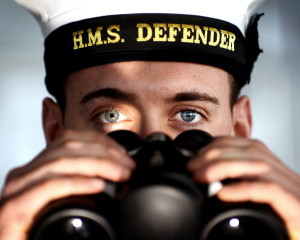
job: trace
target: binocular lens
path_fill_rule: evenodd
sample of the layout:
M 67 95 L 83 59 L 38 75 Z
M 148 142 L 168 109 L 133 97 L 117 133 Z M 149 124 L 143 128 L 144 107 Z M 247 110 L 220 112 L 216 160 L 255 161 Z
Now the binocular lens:
M 51 203 L 42 211 L 31 229 L 29 239 L 36 240 L 169 240 L 288 240 L 287 234 L 283 223 L 268 205 L 253 203 L 225 203 L 214 197 L 207 197 L 207 185 L 200 185 L 194 182 L 186 168 L 187 162 L 196 154 L 197 150 L 203 147 L 211 141 L 212 137 L 207 133 L 197 130 L 193 130 L 182 133 L 173 141 L 167 136 L 161 133 L 155 133 L 149 136 L 146 140 L 142 140 L 137 134 L 127 131 L 117 131 L 110 134 L 115 140 L 125 147 L 129 154 L 136 162 L 137 168 L 128 182 L 122 183 L 113 183 L 107 182 L 105 193 L 86 196 L 73 196 L 57 200 Z
M 105 219 L 98 215 L 91 216 L 92 212 L 86 212 L 90 216 L 82 216 L 82 214 L 74 214 L 62 216 L 58 216 L 55 220 L 48 219 L 45 225 L 44 223 L 35 234 L 35 238 L 33 239 L 54 240 L 52 239 L 61 240 L 114 240 L 115 238 L 112 230 L 110 226 Z
M 264 218 L 260 218 L 252 216 L 236 216 L 224 218 L 219 221 L 214 221 L 208 224 L 202 235 L 201 240 L 263 240 L 270 239 L 275 240 L 280 240 L 285 239 L 283 234 L 280 230 L 280 226 L 274 225 L 270 222 L 266 222 Z

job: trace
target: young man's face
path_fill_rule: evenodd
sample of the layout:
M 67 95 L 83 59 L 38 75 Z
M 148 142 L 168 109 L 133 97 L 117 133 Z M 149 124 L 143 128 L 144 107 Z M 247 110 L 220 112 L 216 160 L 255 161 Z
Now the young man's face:
M 184 131 L 192 129 L 200 129 L 215 135 L 235 135 L 235 130 L 233 112 L 230 103 L 230 84 L 231 78 L 228 73 L 218 68 L 199 64 L 170 62 L 145 62 L 137 61 L 116 63 L 93 67 L 78 71 L 70 75 L 67 80 L 66 91 L 66 108 L 64 118 L 64 128 L 80 130 L 88 130 L 106 132 L 122 129 L 130 130 L 144 136 L 154 132 L 163 132 L 173 137 Z

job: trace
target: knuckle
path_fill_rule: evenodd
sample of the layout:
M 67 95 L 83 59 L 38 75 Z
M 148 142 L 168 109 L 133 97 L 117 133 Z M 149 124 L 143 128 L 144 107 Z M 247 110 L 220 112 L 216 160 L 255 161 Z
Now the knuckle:
M 201 154 L 203 158 L 209 160 L 218 159 L 221 155 L 222 150 L 218 148 L 214 148 L 210 149 L 207 149 L 203 152 Z
M 70 174 L 76 172 L 83 172 L 82 167 L 82 163 L 79 161 L 83 158 L 79 157 L 75 157 L 61 156 L 55 159 L 54 159 L 46 165 L 44 167 L 44 171 L 43 169 L 44 176 L 53 177 L 58 176 L 61 174 Z M 90 160 L 89 162 L 86 164 L 90 164 Z M 85 160 L 89 158 L 84 158 Z
M 2 225 L 4 225 L 7 220 L 7 219 L 11 218 L 11 217 L 13 214 L 16 208 L 15 204 L 11 201 L 4 201 L 6 202 L 2 202 L 1 207 L 0 205 L 0 221 L 2 224 L 1 223 L 1 228 L 5 226 Z M 3 221 L 1 221 L 2 220 L 3 218 Z
M 79 180 L 79 178 L 75 178 L 70 176 L 65 176 L 61 179 L 57 179 L 67 188 L 69 187 L 72 188 L 78 186 L 82 181 Z
M 12 169 L 7 175 L 6 178 L 6 182 L 10 181 L 16 177 L 18 176 L 21 171 L 21 168 L 16 168 Z
M 38 188 L 46 190 L 47 189 L 52 185 L 53 181 L 53 179 L 49 177 L 50 178 L 43 179 L 43 180 L 39 182 Z
M 81 142 L 77 140 L 70 139 L 63 142 L 63 148 L 67 149 L 68 150 L 72 150 L 80 147 L 82 144 Z
M 250 153 L 251 154 L 256 154 L 254 153 L 258 152 L 258 150 L 256 146 L 252 145 L 248 146 L 245 148 L 246 152 Z
M 256 139 L 252 139 L 250 142 L 250 144 L 246 147 L 247 151 L 251 153 L 258 152 L 261 147 L 262 144 L 261 141 L 260 141 Z
M 253 146 L 257 147 L 262 145 L 262 142 L 260 140 L 256 139 L 252 139 L 251 141 Z
M 111 158 L 119 160 L 120 159 L 123 157 L 124 157 L 120 151 L 114 147 L 112 146 L 107 146 L 106 148 L 108 157 Z
M 16 205 L 15 200 L 14 202 L 11 198 L 10 200 L 3 201 L 1 205 L 0 211 L 0 215 L 3 217 L 7 216 L 11 216 L 16 209 Z
M 90 143 L 90 147 L 96 151 L 101 154 L 101 153 L 105 152 L 105 148 L 106 150 L 107 148 L 108 147 L 103 144 L 98 142 L 92 142 L 94 143 Z
M 266 145 L 261 141 L 257 139 L 252 139 L 251 142 L 253 147 L 257 149 L 266 149 Z
M 30 217 L 27 213 L 26 215 L 26 211 L 24 208 L 24 202 L 20 201 L 18 200 L 20 199 L 9 199 L 2 204 L 0 208 L 0 222 L 3 223 L 11 224 L 13 221 L 21 226 L 25 226 L 29 224 L 31 222 Z

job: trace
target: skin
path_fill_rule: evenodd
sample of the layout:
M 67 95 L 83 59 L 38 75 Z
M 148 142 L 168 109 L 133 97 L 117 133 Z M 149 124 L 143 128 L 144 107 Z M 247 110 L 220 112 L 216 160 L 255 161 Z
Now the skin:
M 183 131 L 191 129 L 201 129 L 210 133 L 216 137 L 212 143 L 200 150 L 197 157 L 189 162 L 187 169 L 193 174 L 195 181 L 206 183 L 232 178 L 240 178 L 240 182 L 224 186 L 216 195 L 223 201 L 248 201 L 267 203 L 283 218 L 292 240 L 300 239 L 300 196 L 299 192 L 300 178 L 297 174 L 288 168 L 260 141 L 250 139 L 252 125 L 250 103 L 248 98 L 244 96 L 238 99 L 232 108 L 229 101 L 231 76 L 223 70 L 209 66 L 189 63 L 153 62 L 125 62 L 93 67 L 73 73 L 68 77 L 66 84 L 66 108 L 64 114 L 55 102 L 48 98 L 43 101 L 43 123 L 47 146 L 39 155 L 26 165 L 10 171 L 3 191 L 0 212 L 0 239 L 26 240 L 27 234 L 36 214 L 48 203 L 52 200 L 75 194 L 90 194 L 100 192 L 105 188 L 104 180 L 123 181 L 128 179 L 135 167 L 134 163 L 126 154 L 125 150 L 108 137 L 106 133 L 114 130 L 125 129 L 133 131 L 144 137 L 158 131 L 166 133 L 173 138 Z M 190 110 L 195 118 L 189 123 L 181 115 Z M 118 111 L 119 117 L 115 123 L 106 122 L 116 115 Z

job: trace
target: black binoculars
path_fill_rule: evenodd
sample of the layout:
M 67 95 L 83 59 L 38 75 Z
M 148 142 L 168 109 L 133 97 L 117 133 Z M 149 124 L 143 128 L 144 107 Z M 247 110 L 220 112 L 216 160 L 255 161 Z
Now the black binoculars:
M 190 130 L 182 133 L 173 140 L 163 133 L 155 133 L 144 139 L 129 131 L 116 131 L 108 134 L 126 148 L 128 153 L 136 162 L 137 167 L 129 181 L 122 183 L 115 183 L 109 182 L 105 191 L 99 194 L 86 196 L 73 196 L 51 202 L 37 217 L 29 234 L 29 240 L 151 240 L 264 240 L 268 239 L 277 240 L 288 240 L 287 232 L 282 221 L 268 205 L 247 202 L 239 203 L 228 203 L 222 202 L 215 197 L 208 196 L 207 192 L 208 186 L 195 183 L 186 169 L 187 162 L 197 154 L 198 150 L 208 144 L 213 138 L 208 133 L 198 130 Z

